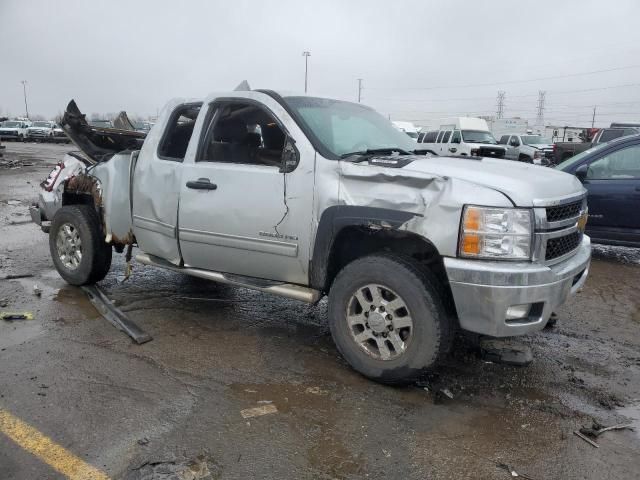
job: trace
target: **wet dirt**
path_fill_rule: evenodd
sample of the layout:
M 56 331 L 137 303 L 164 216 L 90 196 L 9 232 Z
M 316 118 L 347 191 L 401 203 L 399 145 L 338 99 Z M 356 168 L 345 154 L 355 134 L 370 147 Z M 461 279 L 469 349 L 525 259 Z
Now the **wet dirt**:
M 51 265 L 46 235 L 31 224 L 10 224 L 13 219 L 22 218 L 39 182 L 68 147 L 54 145 L 7 144 L 6 156 L 18 151 L 33 162 L 32 167 L 0 172 L 0 275 L 30 273 L 34 277 L 0 281 L 0 298 L 8 301 L 3 310 L 32 311 L 35 320 L 0 324 L 0 404 L 114 478 L 241 478 L 276 478 L 353 479 L 358 478 L 503 479 L 512 476 L 501 464 L 536 479 L 635 478 L 640 467 L 638 430 L 606 432 L 595 449 L 571 433 L 595 420 L 603 424 L 640 421 L 640 339 L 638 331 L 640 251 L 596 246 L 591 271 L 584 290 L 559 310 L 559 326 L 522 339 L 534 352 L 534 363 L 524 368 L 489 363 L 480 358 L 474 339 L 458 337 L 452 354 L 441 368 L 414 385 L 395 389 L 368 381 L 349 368 L 333 346 L 326 321 L 326 302 L 309 305 L 134 264 L 133 276 L 124 282 L 124 256 L 115 254 L 111 272 L 100 285 L 117 306 L 155 338 L 140 347 L 101 318 L 79 289 L 64 284 Z M 0 435 L 0 462 L 6 479 L 57 478 L 53 471 Z M 277 412 L 245 419 L 240 410 L 274 404 Z M 33 294 L 34 283 L 43 291 L 39 297 Z

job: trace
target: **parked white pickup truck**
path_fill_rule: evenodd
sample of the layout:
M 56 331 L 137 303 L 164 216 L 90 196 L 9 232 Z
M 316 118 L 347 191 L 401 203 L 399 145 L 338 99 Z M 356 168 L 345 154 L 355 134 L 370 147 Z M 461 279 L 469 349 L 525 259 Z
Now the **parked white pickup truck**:
M 173 100 L 167 105 L 146 138 L 138 132 L 90 127 L 72 102 L 61 125 L 83 152 L 69 154 L 43 184 L 39 204 L 32 207 L 32 218 L 48 231 L 52 259 L 61 277 L 75 286 L 100 281 L 109 271 L 113 250 L 131 255 L 131 245 L 139 247 L 137 262 L 312 303 L 328 294 L 328 322 L 337 347 L 354 369 L 373 379 L 389 383 L 407 382 L 433 366 L 447 353 L 456 328 L 496 337 L 520 335 L 542 329 L 553 311 L 584 284 L 590 261 L 590 240 L 583 233 L 587 213 L 585 191 L 578 179 L 565 173 L 528 164 L 478 157 L 460 158 L 413 154 L 416 144 L 375 111 L 360 104 L 305 96 L 283 96 L 270 90 L 215 93 L 203 100 Z
M 6 120 L 0 127 L 0 140 L 4 139 L 5 140 L 24 141 L 26 137 L 28 127 L 32 124 L 28 121 L 18 120 Z
M 504 157 L 509 159 L 532 163 L 538 165 L 549 165 L 553 158 L 554 153 L 553 142 L 550 140 L 535 134 L 511 134 L 509 135 L 502 135 L 498 143 L 508 148 Z

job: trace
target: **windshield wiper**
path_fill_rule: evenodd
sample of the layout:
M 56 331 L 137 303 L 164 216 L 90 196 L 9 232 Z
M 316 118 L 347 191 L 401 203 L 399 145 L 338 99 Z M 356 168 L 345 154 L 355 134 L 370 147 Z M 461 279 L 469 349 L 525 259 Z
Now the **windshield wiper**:
M 395 147 L 388 147 L 390 148 L 385 148 L 367 149 L 367 150 L 351 152 L 340 155 L 341 160 L 342 159 L 353 156 L 368 157 L 372 155 L 376 155 L 383 154 L 390 155 L 396 152 L 402 155 L 410 155 L 411 153 L 403 149 Z

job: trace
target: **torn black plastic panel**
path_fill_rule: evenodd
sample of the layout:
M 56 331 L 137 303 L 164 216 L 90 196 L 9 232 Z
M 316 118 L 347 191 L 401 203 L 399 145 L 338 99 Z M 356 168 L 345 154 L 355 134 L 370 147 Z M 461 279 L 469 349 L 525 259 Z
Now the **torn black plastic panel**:
M 77 147 L 91 159 L 97 162 L 103 162 L 109 159 L 116 153 L 128 150 L 139 150 L 143 144 L 146 133 L 125 129 L 96 127 L 89 125 L 85 115 L 81 113 L 74 100 L 70 100 L 61 122 L 61 127 Z

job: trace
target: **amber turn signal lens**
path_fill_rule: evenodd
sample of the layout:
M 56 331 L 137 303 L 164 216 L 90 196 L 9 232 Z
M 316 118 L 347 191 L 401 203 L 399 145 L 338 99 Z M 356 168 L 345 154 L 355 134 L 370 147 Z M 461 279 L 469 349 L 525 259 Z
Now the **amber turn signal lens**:
M 475 234 L 464 234 L 462 238 L 461 245 L 461 250 L 465 255 L 469 255 L 471 256 L 480 254 L 480 236 Z
M 479 209 L 468 207 L 465 212 L 464 225 L 464 231 L 476 231 L 480 230 L 480 219 L 481 213 Z

